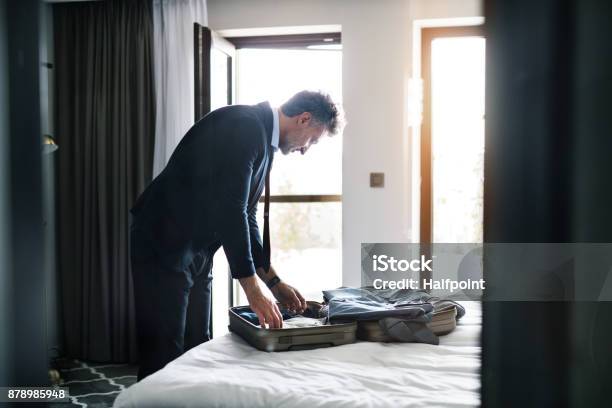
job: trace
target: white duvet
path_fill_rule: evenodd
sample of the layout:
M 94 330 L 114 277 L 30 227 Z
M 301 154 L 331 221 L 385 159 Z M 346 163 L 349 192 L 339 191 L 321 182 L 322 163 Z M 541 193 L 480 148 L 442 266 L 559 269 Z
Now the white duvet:
M 481 315 L 479 302 L 464 302 L 467 312 L 453 333 L 442 337 L 439 346 L 410 343 L 382 343 L 360 342 L 349 345 L 311 350 L 269 353 L 255 350 L 235 334 L 227 334 L 194 348 L 151 376 L 122 392 L 114 403 L 116 407 L 300 407 L 308 408 L 325 407 L 470 407 L 480 405 L 480 348 L 479 344 Z

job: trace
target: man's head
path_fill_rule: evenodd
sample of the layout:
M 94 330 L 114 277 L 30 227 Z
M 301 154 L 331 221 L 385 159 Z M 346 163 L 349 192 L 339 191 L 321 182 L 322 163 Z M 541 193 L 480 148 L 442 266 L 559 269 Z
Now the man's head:
M 279 118 L 280 124 L 280 134 L 279 147 L 283 154 L 288 154 L 294 151 L 299 151 L 303 154 L 325 134 L 332 135 L 337 133 L 341 124 L 339 109 L 329 96 L 320 92 L 302 91 L 295 95 L 281 106 Z

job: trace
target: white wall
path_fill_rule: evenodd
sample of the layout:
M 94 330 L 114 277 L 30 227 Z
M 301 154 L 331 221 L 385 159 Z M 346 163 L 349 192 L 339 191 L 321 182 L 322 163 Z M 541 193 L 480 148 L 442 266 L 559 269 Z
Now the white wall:
M 481 2 L 476 0 L 221 0 L 208 0 L 209 24 L 213 30 L 314 25 L 341 25 L 343 49 L 343 100 L 348 124 L 344 133 L 343 168 L 343 285 L 360 286 L 360 246 L 362 242 L 410 242 L 412 235 L 412 188 L 419 188 L 411 182 L 412 157 L 410 136 L 407 121 L 407 84 L 412 72 L 412 29 L 414 20 L 425 19 L 482 16 Z M 382 190 L 369 188 L 369 172 L 385 172 L 385 186 Z

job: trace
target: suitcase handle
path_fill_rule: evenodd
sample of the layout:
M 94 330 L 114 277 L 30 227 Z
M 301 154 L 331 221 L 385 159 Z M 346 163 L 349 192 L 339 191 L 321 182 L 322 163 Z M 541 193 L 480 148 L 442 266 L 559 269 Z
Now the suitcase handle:
M 315 334 L 307 335 L 291 336 L 287 336 L 279 337 L 279 344 L 293 343 L 295 338 L 299 345 L 308 344 L 314 345 L 317 344 L 323 344 L 330 343 L 333 345 L 334 340 L 342 340 L 344 337 L 344 333 L 334 333 L 330 334 Z
M 312 344 L 307 344 L 293 345 L 288 348 L 289 351 L 309 350 L 311 349 L 320 348 L 331 347 L 335 345 L 332 343 L 310 343 Z

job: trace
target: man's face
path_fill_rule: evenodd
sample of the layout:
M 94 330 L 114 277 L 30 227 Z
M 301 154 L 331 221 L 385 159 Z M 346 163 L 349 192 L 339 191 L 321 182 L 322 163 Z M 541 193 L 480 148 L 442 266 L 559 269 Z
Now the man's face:
M 304 155 L 311 145 L 316 144 L 322 136 L 325 130 L 324 125 L 312 125 L 310 114 L 306 112 L 298 116 L 297 120 L 293 129 L 289 130 L 283 143 L 280 143 L 279 148 L 284 155 L 298 151 Z

